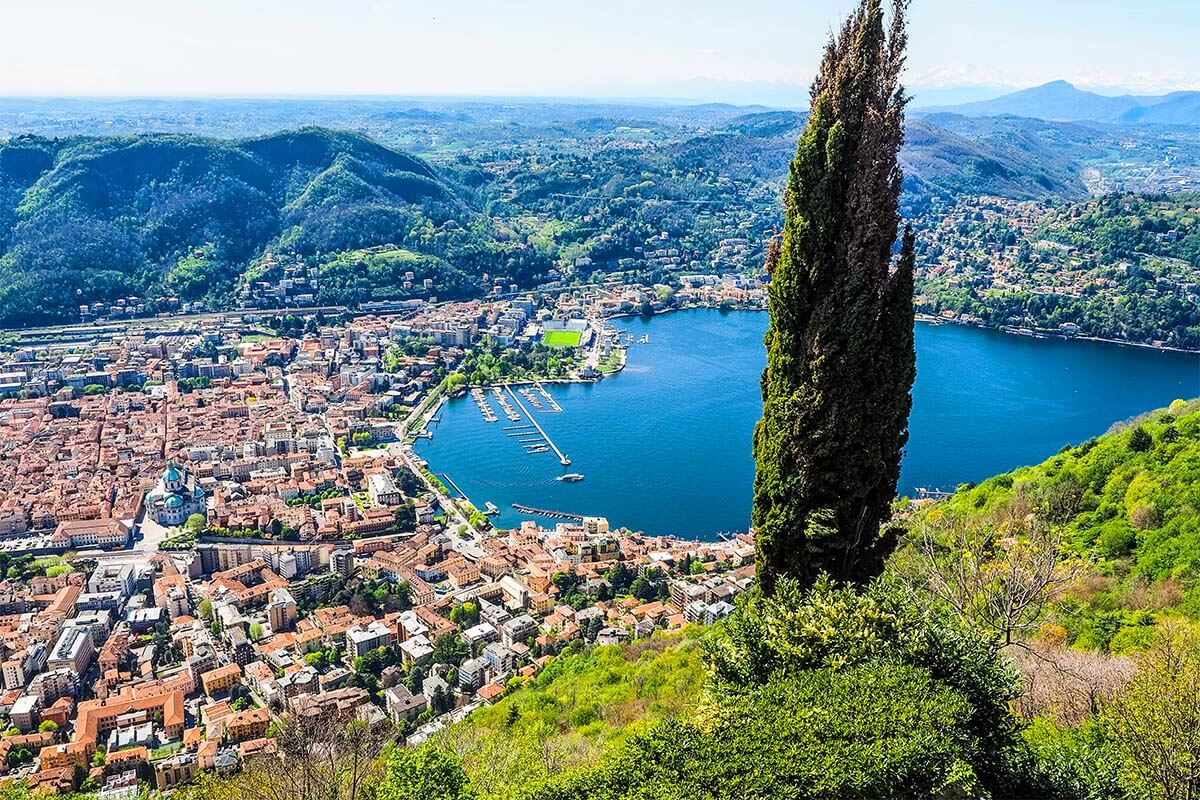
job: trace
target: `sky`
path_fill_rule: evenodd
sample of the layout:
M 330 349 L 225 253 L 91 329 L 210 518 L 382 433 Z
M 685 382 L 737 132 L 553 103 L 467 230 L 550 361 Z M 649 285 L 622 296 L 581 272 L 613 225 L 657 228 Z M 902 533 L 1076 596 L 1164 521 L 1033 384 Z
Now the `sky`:
M 251 0 L 0 0 L 0 95 L 51 96 L 442 95 L 648 97 L 801 105 L 825 39 L 854 4 L 849 0 Z M 1195 0 L 912 0 L 907 81 L 919 100 L 958 102 L 1061 79 L 1107 93 L 1200 89 L 1200 3 Z

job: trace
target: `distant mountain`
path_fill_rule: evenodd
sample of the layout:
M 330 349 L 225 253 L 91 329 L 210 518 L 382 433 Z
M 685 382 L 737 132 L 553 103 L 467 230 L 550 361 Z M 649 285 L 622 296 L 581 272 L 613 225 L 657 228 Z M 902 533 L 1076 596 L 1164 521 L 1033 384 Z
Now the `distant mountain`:
M 1061 131 L 1043 132 L 1021 120 L 988 120 L 986 125 L 961 117 L 946 116 L 933 118 L 910 117 L 900 161 L 905 173 L 905 201 L 918 204 L 931 195 L 987 194 L 1015 199 L 1044 199 L 1052 196 L 1074 198 L 1084 197 L 1088 191 L 1081 179 L 1083 168 L 1073 156 L 1074 137 L 1064 137 Z M 764 179 L 783 179 L 806 116 L 797 112 L 777 111 L 737 117 L 711 134 L 696 137 L 680 145 L 675 156 L 683 163 L 699 162 L 731 174 L 752 174 Z
M 1056 121 L 1084 121 L 1117 123 L 1200 124 L 1200 92 L 1187 91 L 1157 96 L 1106 96 L 1080 89 L 1065 81 L 1060 80 L 988 100 L 957 105 L 922 109 L 920 113 L 946 112 L 977 117 L 1006 115 Z

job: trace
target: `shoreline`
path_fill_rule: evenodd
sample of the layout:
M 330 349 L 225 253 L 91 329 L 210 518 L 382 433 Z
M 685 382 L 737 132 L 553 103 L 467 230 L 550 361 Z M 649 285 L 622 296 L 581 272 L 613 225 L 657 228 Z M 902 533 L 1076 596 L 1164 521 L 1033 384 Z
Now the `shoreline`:
M 1047 340 L 1092 342 L 1164 352 L 1200 355 L 1200 348 L 1192 349 L 1125 340 L 1083 335 L 1071 335 L 1035 330 L 1027 334 L 1007 329 L 1003 326 L 988 325 L 955 319 L 950 319 L 915 311 L 914 322 L 935 325 L 956 325 L 990 331 L 1018 337 Z M 727 308 L 710 305 L 689 305 L 676 308 L 671 308 L 656 312 L 646 318 L 684 311 L 699 310 L 712 310 L 726 312 L 767 312 L 766 308 L 731 307 Z M 645 316 L 634 311 L 609 315 L 602 319 L 638 318 Z
M 955 319 L 948 319 L 920 312 L 916 312 L 914 321 L 932 325 L 956 325 L 990 331 L 1018 337 L 1047 340 L 1092 342 L 1164 352 L 1169 352 L 1193 355 L 1200 355 L 1200 349 L 1192 349 L 1094 336 L 1080 335 L 1070 335 L 1051 332 L 1033 330 L 1029 333 L 1023 333 L 1000 326 L 989 325 Z

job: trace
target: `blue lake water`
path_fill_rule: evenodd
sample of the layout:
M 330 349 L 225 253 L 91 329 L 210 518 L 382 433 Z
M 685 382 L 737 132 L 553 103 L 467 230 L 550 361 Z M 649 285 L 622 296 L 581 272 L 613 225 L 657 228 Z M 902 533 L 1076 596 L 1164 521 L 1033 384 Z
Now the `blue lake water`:
M 512 510 L 511 503 L 609 518 L 611 524 L 652 533 L 711 539 L 722 532 L 748 528 L 754 469 L 750 436 L 762 410 L 758 379 L 766 358 L 761 339 L 767 324 L 766 313 L 693 310 L 654 317 L 613 320 L 613 326 L 651 341 L 631 346 L 626 370 L 597 383 L 546 386 L 564 411 L 540 413 L 522 401 L 573 464 L 564 469 L 552 453 L 529 455 L 502 429 L 511 422 L 485 423 L 469 396 L 446 404 L 432 440 L 421 440 L 415 448 L 437 474 L 447 473 L 479 508 L 488 500 L 502 509 L 495 523 L 504 528 L 530 517 Z M 1104 432 L 1115 422 L 1170 403 L 1175 398 L 1200 396 L 1200 356 L 1090 342 L 1034 339 L 961 326 L 917 324 L 918 375 L 899 492 L 907 495 L 916 487 L 947 488 L 1046 459 L 1062 447 Z M 586 479 L 572 484 L 554 480 L 565 472 L 583 473 Z

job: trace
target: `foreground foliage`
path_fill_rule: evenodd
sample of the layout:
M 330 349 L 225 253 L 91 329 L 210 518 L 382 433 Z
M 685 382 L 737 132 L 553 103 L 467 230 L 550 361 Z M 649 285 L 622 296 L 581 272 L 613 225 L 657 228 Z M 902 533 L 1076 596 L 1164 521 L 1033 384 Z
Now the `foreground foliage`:
M 599 766 L 569 772 L 528 794 L 534 798 L 804 798 L 994 796 L 1064 796 L 1033 759 L 1019 732 L 1020 724 L 1008 708 L 1018 683 L 985 639 L 950 622 L 927 618 L 915 610 L 896 583 L 874 583 L 865 593 L 822 579 L 808 592 L 784 578 L 772 597 L 755 596 L 705 642 L 711 678 L 699 709 L 692 717 L 661 722 L 606 757 Z
M 705 672 L 695 629 L 676 636 L 662 636 L 625 646 L 601 646 L 584 653 L 562 653 L 534 679 L 493 706 L 483 708 L 435 739 L 438 746 L 459 756 L 475 788 L 492 795 L 506 796 L 525 786 L 554 777 L 564 770 L 595 763 L 605 751 L 616 747 L 665 719 L 674 719 L 689 713 L 699 699 Z

